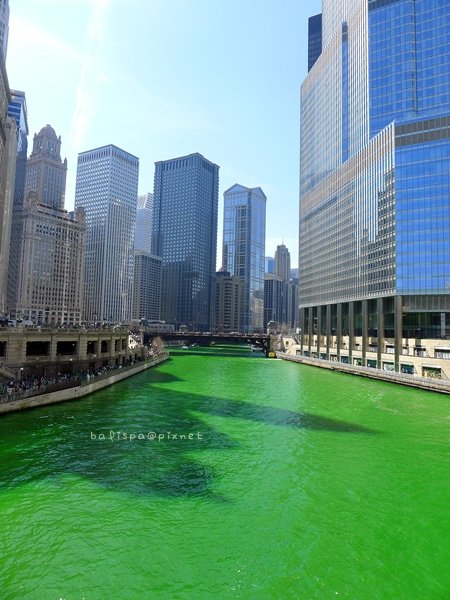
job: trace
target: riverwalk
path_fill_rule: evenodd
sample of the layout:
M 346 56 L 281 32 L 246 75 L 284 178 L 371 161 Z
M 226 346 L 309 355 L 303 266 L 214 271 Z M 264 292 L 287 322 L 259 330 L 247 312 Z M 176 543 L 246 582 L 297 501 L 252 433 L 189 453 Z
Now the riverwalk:
M 450 382 L 446 380 L 442 380 L 431 378 L 425 378 L 403 373 L 397 373 L 374 368 L 354 365 L 321 359 L 316 359 L 308 357 L 296 356 L 281 352 L 277 352 L 277 358 L 303 364 L 347 373 L 360 376 L 399 384 L 414 387 L 446 394 L 450 394 Z
M 3 414 L 71 400 L 75 400 L 95 392 L 159 364 L 165 361 L 169 358 L 169 354 L 165 352 L 154 357 L 144 360 L 106 372 L 97 376 L 92 376 L 83 380 L 77 379 L 74 386 L 69 380 L 69 385 L 55 391 L 46 391 L 32 395 L 23 394 L 23 393 L 11 400 L 4 401 L 0 403 L 0 415 Z

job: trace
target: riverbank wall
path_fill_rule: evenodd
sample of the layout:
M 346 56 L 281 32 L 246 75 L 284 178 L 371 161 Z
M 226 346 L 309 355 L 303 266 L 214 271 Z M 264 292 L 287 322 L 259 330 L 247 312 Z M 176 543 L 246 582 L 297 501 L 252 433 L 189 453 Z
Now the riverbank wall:
M 169 357 L 168 353 L 149 360 L 143 361 L 128 367 L 124 367 L 111 373 L 111 372 L 94 380 L 61 390 L 37 395 L 21 399 L 0 403 L 0 415 L 3 414 L 67 401 L 79 399 L 148 369 L 165 362 Z
M 360 376 L 418 388 L 450 395 L 450 381 L 429 378 L 419 377 L 412 375 L 390 372 L 370 367 L 366 367 L 353 365 L 320 359 L 316 359 L 307 357 L 297 356 L 281 352 L 276 352 L 278 358 L 307 365 L 346 373 Z

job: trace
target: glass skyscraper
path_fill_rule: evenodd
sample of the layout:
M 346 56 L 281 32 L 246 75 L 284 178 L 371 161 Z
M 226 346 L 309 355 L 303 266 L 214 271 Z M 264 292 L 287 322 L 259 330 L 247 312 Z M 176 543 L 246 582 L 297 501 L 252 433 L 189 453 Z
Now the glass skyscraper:
M 114 145 L 110 145 L 80 153 L 78 159 L 75 198 L 75 208 L 84 207 L 86 215 L 86 252 L 84 276 L 85 286 L 85 297 L 84 316 L 87 321 L 126 322 L 131 318 L 134 265 L 134 240 L 138 185 L 139 159 Z
M 162 257 L 161 319 L 178 327 L 185 324 L 190 330 L 207 331 L 212 328 L 214 317 L 214 280 L 216 268 L 217 224 L 219 167 L 206 159 L 201 154 L 195 153 L 190 155 L 155 163 L 153 210 L 153 254 Z
M 316 357 L 435 377 L 444 376 L 446 367 L 428 362 L 428 367 L 415 358 L 450 358 L 450 281 L 450 1 L 417 0 L 323 0 L 322 23 L 322 51 L 302 85 L 301 96 L 300 259 L 299 281 L 303 352 Z
M 243 302 L 241 331 L 245 333 L 258 332 L 262 331 L 265 325 L 264 320 L 264 282 L 265 260 L 265 242 L 266 196 L 260 187 L 249 188 L 236 184 L 224 192 L 223 254 L 223 270 L 227 271 L 232 275 L 240 277 L 243 282 Z

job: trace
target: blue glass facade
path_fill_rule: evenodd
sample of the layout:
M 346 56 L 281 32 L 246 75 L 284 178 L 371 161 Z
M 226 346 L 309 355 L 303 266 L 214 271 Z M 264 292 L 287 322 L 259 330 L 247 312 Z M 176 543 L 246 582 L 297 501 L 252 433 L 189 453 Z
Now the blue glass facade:
M 216 268 L 217 224 L 219 167 L 206 159 L 201 155 L 197 153 L 186 156 L 155 163 L 153 230 L 152 242 L 154 255 L 162 257 L 161 318 L 177 327 L 185 324 L 190 330 L 207 331 L 211 329 L 214 317 L 214 280 Z
M 323 0 L 323 50 L 302 85 L 301 108 L 300 244 L 299 255 L 302 259 L 299 278 L 300 308 L 311 332 L 326 319 L 321 309 L 329 304 L 329 329 L 347 330 L 358 321 L 360 330 L 370 331 L 371 313 L 375 320 L 371 331 L 395 338 L 396 370 L 401 348 L 401 338 L 434 336 L 444 338 L 450 333 L 450 0 Z
M 264 325 L 264 280 L 265 258 L 265 237 L 266 197 L 261 188 L 249 188 L 236 184 L 224 192 L 223 258 L 223 269 L 243 280 L 244 293 L 241 330 L 246 333 L 263 331 Z

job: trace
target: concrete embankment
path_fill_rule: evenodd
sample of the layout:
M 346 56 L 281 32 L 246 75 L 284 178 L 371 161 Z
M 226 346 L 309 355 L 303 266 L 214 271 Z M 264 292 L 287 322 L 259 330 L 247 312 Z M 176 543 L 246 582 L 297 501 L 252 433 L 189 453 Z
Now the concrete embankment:
M 159 364 L 165 361 L 169 358 L 169 354 L 165 354 L 156 358 L 138 363 L 132 366 L 116 370 L 108 374 L 76 386 L 53 392 L 46 393 L 25 398 L 15 400 L 8 402 L 0 403 L 0 414 L 8 413 L 36 407 L 78 399 L 95 392 Z
M 290 355 L 282 352 L 277 352 L 277 357 L 282 359 L 307 365 L 317 367 L 338 371 L 373 379 L 381 380 L 408 386 L 416 387 L 445 394 L 450 394 L 450 381 L 419 377 L 401 373 L 395 373 L 369 367 L 356 366 L 338 362 Z

